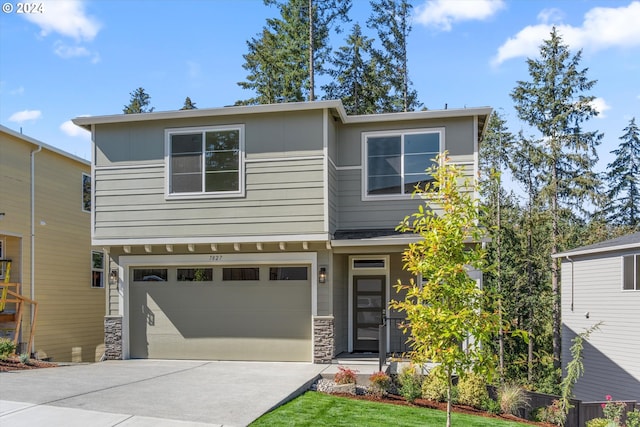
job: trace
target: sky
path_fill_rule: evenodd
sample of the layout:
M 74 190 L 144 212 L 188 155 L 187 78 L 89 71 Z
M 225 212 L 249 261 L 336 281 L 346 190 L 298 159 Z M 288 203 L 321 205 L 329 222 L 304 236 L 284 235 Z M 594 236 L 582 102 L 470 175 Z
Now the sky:
M 156 111 L 178 110 L 188 95 L 198 108 L 215 108 L 234 104 L 237 100 L 250 98 L 252 93 L 239 87 L 236 82 L 245 80 L 247 73 L 242 67 L 248 40 L 258 35 L 269 17 L 277 17 L 278 11 L 259 0 L 44 0 L 21 5 L 14 1 L 3 1 L 0 16 L 0 124 L 90 161 L 90 135 L 72 124 L 71 119 L 80 116 L 121 114 L 135 88 L 144 87 Z M 600 173 L 613 159 L 612 150 L 617 148 L 624 129 L 634 116 L 640 122 L 640 0 L 413 0 L 412 30 L 408 42 L 409 73 L 420 100 L 429 110 L 489 106 L 502 113 L 512 133 L 528 127 L 517 118 L 510 95 L 518 81 L 530 81 L 526 58 L 536 59 L 541 45 L 554 25 L 573 54 L 582 51 L 581 68 L 588 68 L 588 78 L 599 81 L 588 94 L 596 97 L 595 106 L 600 115 L 584 124 L 585 130 L 597 130 L 604 133 L 603 143 L 598 149 Z M 331 34 L 335 48 L 343 44 L 345 35 L 355 22 L 365 28 L 370 9 L 368 0 L 353 0 L 350 22 L 342 25 L 344 32 Z M 326 77 L 318 77 L 319 83 L 326 82 Z M 315 93 L 323 94 L 318 85 Z

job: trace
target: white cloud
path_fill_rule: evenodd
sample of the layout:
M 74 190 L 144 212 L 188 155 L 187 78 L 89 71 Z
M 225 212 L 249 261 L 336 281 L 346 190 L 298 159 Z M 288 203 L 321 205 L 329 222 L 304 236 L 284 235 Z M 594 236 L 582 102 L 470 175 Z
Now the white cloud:
M 40 27 L 42 37 L 52 33 L 57 33 L 61 35 L 74 38 L 78 41 L 82 40 L 87 41 L 93 40 L 101 28 L 101 24 L 93 17 L 86 15 L 84 8 L 84 2 L 79 0 L 41 0 L 43 7 L 43 13 L 26 14 L 22 15 L 28 20 L 34 23 Z
M 595 117 L 600 118 L 606 118 L 605 111 L 609 110 L 612 108 L 606 102 L 603 98 L 597 97 L 599 98 L 595 98 L 592 102 L 591 105 L 599 114 Z
M 473 20 L 484 20 L 492 16 L 505 6 L 504 0 L 461 0 L 457 1 L 445 0 L 427 0 L 424 4 L 416 7 L 416 13 L 414 18 L 414 22 L 429 27 L 431 26 L 443 31 L 451 31 L 453 22 L 457 22 Z
M 11 115 L 8 120 L 12 122 L 23 123 L 21 122 L 31 121 L 39 119 L 42 115 L 41 111 L 37 110 L 26 110 L 18 112 Z
M 583 23 L 580 27 L 558 24 L 556 27 L 564 42 L 570 46 L 572 50 L 587 49 L 594 51 L 612 47 L 625 47 L 640 46 L 640 1 L 635 1 L 624 7 L 614 8 L 598 7 L 592 9 L 585 14 Z M 498 65 L 507 60 L 518 57 L 535 57 L 539 51 L 539 47 L 549 36 L 552 26 L 549 21 L 558 19 L 559 13 L 546 10 L 537 15 L 541 23 L 533 26 L 527 26 L 500 46 L 496 55 L 492 60 L 492 65 Z
M 65 59 L 77 57 L 90 57 L 93 64 L 99 62 L 100 58 L 99 54 L 95 52 L 92 52 L 83 46 L 71 46 L 67 45 L 60 41 L 57 41 L 54 45 L 54 53 L 60 57 Z
M 538 20 L 542 23 L 548 24 L 561 22 L 563 17 L 564 17 L 564 13 L 560 9 L 556 8 L 551 8 L 547 9 L 543 9 L 538 15 Z
M 64 122 L 60 125 L 60 129 L 66 134 L 72 137 L 80 137 L 84 139 L 89 140 L 91 135 L 89 131 L 77 126 L 70 120 Z

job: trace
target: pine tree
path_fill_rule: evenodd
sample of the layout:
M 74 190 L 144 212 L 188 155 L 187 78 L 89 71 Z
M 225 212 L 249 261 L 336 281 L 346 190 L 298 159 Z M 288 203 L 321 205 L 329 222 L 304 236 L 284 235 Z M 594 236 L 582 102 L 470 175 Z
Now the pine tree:
M 237 102 L 237 104 L 257 104 L 279 102 L 296 102 L 315 99 L 315 75 L 324 73 L 323 65 L 330 55 L 329 34 L 331 29 L 340 30 L 336 22 L 349 20 L 347 15 L 351 5 L 351 0 L 264 0 L 266 5 L 276 5 L 280 12 L 280 17 L 267 19 L 267 24 L 259 38 L 254 38 L 247 42 L 249 52 L 244 55 L 245 63 L 242 67 L 250 72 L 245 81 L 238 83 L 241 87 L 256 91 L 256 96 L 247 100 Z
M 373 40 L 362 34 L 362 30 L 359 24 L 355 24 L 351 33 L 346 40 L 346 45 L 339 48 L 331 62 L 334 67 L 327 72 L 333 78 L 330 83 L 322 87 L 325 92 L 324 99 L 341 99 L 347 114 L 370 114 L 381 112 L 382 108 L 379 102 L 386 92 L 386 88 L 379 78 L 379 71 L 375 61 L 371 57 L 371 50 Z
M 613 162 L 608 164 L 605 178 L 608 184 L 607 198 L 611 204 L 606 208 L 607 219 L 614 224 L 628 226 L 636 229 L 640 227 L 640 130 L 636 124 L 634 116 L 630 121 L 628 126 L 623 129 L 624 135 L 619 138 L 622 142 L 617 149 L 611 152 L 616 156 Z
M 153 112 L 154 107 L 149 108 L 150 100 L 150 96 L 145 92 L 144 88 L 140 87 L 130 94 L 131 96 L 130 103 L 124 106 L 123 111 L 126 114 L 131 114 Z
M 548 172 L 538 176 L 544 184 L 541 194 L 548 205 L 551 217 L 551 256 L 562 248 L 562 231 L 560 226 L 564 210 L 584 213 L 583 203 L 594 200 L 599 182 L 593 168 L 597 160 L 596 147 L 601 143 L 602 133 L 584 131 L 580 125 L 597 114 L 592 104 L 595 97 L 582 94 L 594 86 L 596 81 L 587 79 L 587 69 L 579 70 L 581 51 L 572 56 L 554 26 L 548 39 L 540 46 L 540 60 L 527 59 L 531 81 L 519 81 L 511 95 L 520 119 L 537 129 L 544 139 L 542 165 Z M 553 300 L 553 345 L 554 367 L 559 370 L 561 352 L 559 262 L 555 260 L 551 263 Z
M 183 107 L 179 110 L 188 110 L 197 109 L 196 104 L 192 102 L 192 101 L 188 95 L 185 99 Z
M 417 92 L 413 89 L 408 70 L 407 40 L 411 29 L 410 21 L 412 6 L 408 0 L 371 0 L 372 14 L 367 22 L 370 28 L 375 29 L 383 48 L 373 52 L 377 62 L 382 65 L 385 80 L 393 91 L 385 99 L 385 104 L 384 108 L 386 112 L 413 111 L 421 105 L 417 99 Z

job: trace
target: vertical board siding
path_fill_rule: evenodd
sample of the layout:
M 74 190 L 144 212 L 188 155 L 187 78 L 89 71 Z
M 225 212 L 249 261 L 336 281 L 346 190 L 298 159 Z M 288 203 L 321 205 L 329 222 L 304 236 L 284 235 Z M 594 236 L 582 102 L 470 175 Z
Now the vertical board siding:
M 95 238 L 128 238 L 225 236 L 324 233 L 323 168 L 322 159 L 293 159 L 249 162 L 246 166 L 246 198 L 177 200 L 165 200 L 165 174 L 164 165 L 148 166 L 122 169 L 114 168 L 96 170 L 96 189 Z
M 584 257 L 574 257 L 573 274 L 571 262 L 563 259 L 562 268 L 562 311 L 563 327 L 562 346 L 563 350 L 562 361 L 564 367 L 571 359 L 570 348 L 574 337 L 599 322 L 603 322 L 598 330 L 592 333 L 584 347 L 584 359 L 585 375 L 576 382 L 574 390 L 576 398 L 584 400 L 603 400 L 605 395 L 611 395 L 616 399 L 640 399 L 640 364 L 637 356 L 640 352 L 640 291 L 622 291 L 622 276 L 621 253 Z M 571 310 L 572 284 L 573 282 L 573 311 Z

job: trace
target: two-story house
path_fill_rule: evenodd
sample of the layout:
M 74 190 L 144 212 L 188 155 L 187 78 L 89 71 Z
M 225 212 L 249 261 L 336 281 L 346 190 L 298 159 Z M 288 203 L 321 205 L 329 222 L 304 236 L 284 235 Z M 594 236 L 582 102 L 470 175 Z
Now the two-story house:
M 99 250 L 92 251 L 90 229 L 91 193 L 90 162 L 33 138 L 0 125 L 0 287 L 8 289 L 24 298 L 35 301 L 37 305 L 24 303 L 18 308 L 14 298 L 4 293 L 4 307 L 0 307 L 0 337 L 11 339 L 18 344 L 18 353 L 27 353 L 29 349 L 40 358 L 48 358 L 58 362 L 94 362 L 100 360 L 104 352 L 103 325 L 105 301 L 105 254 Z
M 402 267 L 401 253 L 415 237 L 397 234 L 394 227 L 423 201 L 410 197 L 415 184 L 430 178 L 424 172 L 438 153 L 447 150 L 453 162 L 464 165 L 470 178 L 477 172 L 477 152 L 491 109 L 487 107 L 357 116 L 347 116 L 340 100 L 75 118 L 72 122 L 92 132 L 94 195 L 92 217 L 92 244 L 108 252 L 110 261 L 105 335 L 108 358 L 151 358 L 301 361 L 327 362 L 341 352 L 378 352 L 378 327 L 395 292 L 394 283 L 410 278 Z M 386 338 L 392 348 L 397 331 L 388 328 Z

